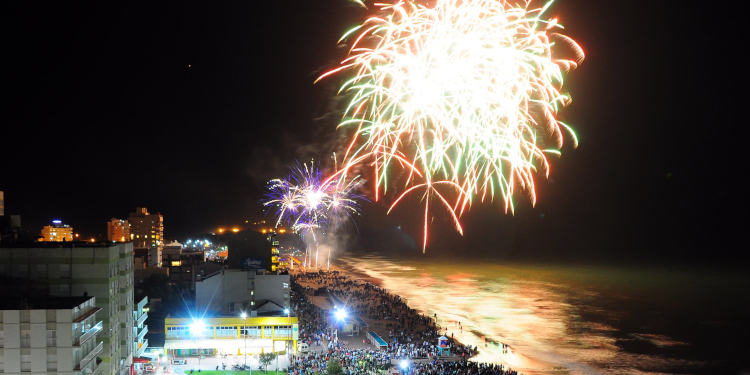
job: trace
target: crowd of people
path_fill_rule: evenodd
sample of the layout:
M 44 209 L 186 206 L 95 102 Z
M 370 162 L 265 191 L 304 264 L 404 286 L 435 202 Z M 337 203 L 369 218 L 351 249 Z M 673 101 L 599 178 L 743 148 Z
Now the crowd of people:
M 420 374 L 484 375 L 489 374 L 516 375 L 513 371 L 489 364 L 478 364 L 467 360 L 476 353 L 476 347 L 466 346 L 450 339 L 450 357 L 438 357 L 439 351 L 437 340 L 442 331 L 433 318 L 425 316 L 410 308 L 403 299 L 369 282 L 353 279 L 337 271 L 320 271 L 316 272 L 297 273 L 292 276 L 291 296 L 293 308 L 300 320 L 299 342 L 308 344 L 310 351 L 296 356 L 290 366 L 290 374 L 299 375 L 324 374 L 330 360 L 336 360 L 342 365 L 342 374 L 358 374 L 377 373 L 378 368 L 384 371 L 391 367 L 392 360 L 407 358 L 415 362 L 409 373 Z M 386 340 L 388 346 L 379 350 L 348 348 L 339 340 L 326 312 L 310 300 L 311 296 L 326 296 L 333 306 L 342 302 L 351 313 L 369 322 L 385 322 L 377 333 Z
M 454 375 L 518 375 L 518 372 L 505 368 L 501 365 L 488 364 L 465 361 L 446 361 L 434 360 L 429 362 L 420 362 L 414 363 L 411 372 L 416 375 L 445 375 L 449 374 Z
M 348 349 L 341 347 L 330 348 L 322 352 L 312 352 L 304 353 L 295 357 L 290 366 L 289 373 L 293 375 L 309 375 L 321 373 L 326 373 L 327 367 L 331 362 L 331 360 L 337 361 L 341 366 L 343 374 L 376 374 L 383 371 L 387 371 L 391 366 L 391 359 L 389 354 L 385 351 L 370 349 Z

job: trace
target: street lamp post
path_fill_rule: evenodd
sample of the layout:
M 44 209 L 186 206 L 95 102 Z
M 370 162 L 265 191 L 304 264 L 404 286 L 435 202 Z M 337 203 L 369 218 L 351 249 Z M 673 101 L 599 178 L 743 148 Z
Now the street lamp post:
M 289 329 L 288 333 L 289 337 L 287 338 L 291 338 L 292 332 L 292 328 L 290 314 L 290 308 L 285 308 L 284 311 L 288 318 Z M 290 358 L 289 353 L 289 340 L 286 341 L 285 349 L 288 359 Z M 278 356 L 277 354 L 276 360 L 277 364 L 276 365 L 276 370 L 278 373 Z
M 243 320 L 243 329 L 240 331 L 243 332 L 244 340 L 244 363 L 246 367 L 247 365 L 247 348 L 246 344 L 247 334 L 247 329 L 246 322 L 247 314 L 244 312 L 241 313 L 241 317 Z
M 198 347 L 198 340 L 202 333 L 205 327 L 204 321 L 198 320 L 194 320 L 189 327 L 190 333 L 194 338 L 196 343 L 196 347 Z M 198 369 L 200 370 L 201 351 L 200 348 L 197 348 L 198 352 Z

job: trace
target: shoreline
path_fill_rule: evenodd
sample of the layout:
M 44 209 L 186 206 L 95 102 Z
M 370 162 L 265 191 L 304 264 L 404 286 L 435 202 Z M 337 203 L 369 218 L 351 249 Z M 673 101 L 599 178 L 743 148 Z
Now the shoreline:
M 309 272 L 326 271 L 337 271 L 342 275 L 355 280 L 363 281 L 384 289 L 389 293 L 403 299 L 407 305 L 421 315 L 434 321 L 437 326 L 446 331 L 446 335 L 460 345 L 476 347 L 477 353 L 471 357 L 467 358 L 468 361 L 479 363 L 486 363 L 502 365 L 506 368 L 514 370 L 523 375 L 561 375 L 570 374 L 570 370 L 555 364 L 526 356 L 520 353 L 514 353 L 511 347 L 494 339 L 488 339 L 484 342 L 480 342 L 471 337 L 484 337 L 483 332 L 469 329 L 465 330 L 453 327 L 433 318 L 437 312 L 417 308 L 408 303 L 408 299 L 385 286 L 383 280 L 361 271 L 350 269 L 340 264 L 331 264 L 330 269 L 321 269 Z M 502 353 L 502 345 L 505 345 L 506 353 Z

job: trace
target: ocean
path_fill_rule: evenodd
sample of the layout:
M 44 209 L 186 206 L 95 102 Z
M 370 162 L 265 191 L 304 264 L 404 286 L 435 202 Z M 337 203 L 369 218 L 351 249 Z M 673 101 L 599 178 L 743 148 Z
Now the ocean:
M 503 363 L 526 374 L 726 374 L 750 373 L 750 340 L 747 320 L 750 315 L 750 277 L 738 269 L 702 267 L 568 265 L 435 260 L 427 256 L 417 259 L 396 259 L 378 255 L 340 257 L 336 262 L 340 267 L 368 277 L 408 301 L 409 305 L 427 315 L 437 317 L 438 324 L 462 343 L 479 347 L 480 353 L 475 360 Z

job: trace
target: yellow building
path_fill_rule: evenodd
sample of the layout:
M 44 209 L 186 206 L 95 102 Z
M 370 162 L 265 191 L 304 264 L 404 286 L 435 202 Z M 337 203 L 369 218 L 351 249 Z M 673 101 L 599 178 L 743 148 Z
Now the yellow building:
M 287 352 L 296 353 L 297 349 L 298 329 L 298 318 L 294 316 L 275 316 L 271 317 L 218 317 L 198 319 L 188 318 L 165 318 L 165 343 L 164 347 L 169 357 L 192 356 L 199 356 L 234 355 L 240 356 L 274 352 Z
M 129 221 L 115 218 L 112 218 L 107 224 L 107 237 L 109 241 L 116 242 L 127 242 L 131 240 L 130 235 L 130 227 L 128 222 Z
M 47 225 L 42 228 L 41 235 L 42 238 L 41 241 L 46 242 L 60 242 L 64 241 L 69 242 L 73 241 L 73 228 L 68 225 L 64 225 L 60 220 L 53 220 L 51 225 Z

